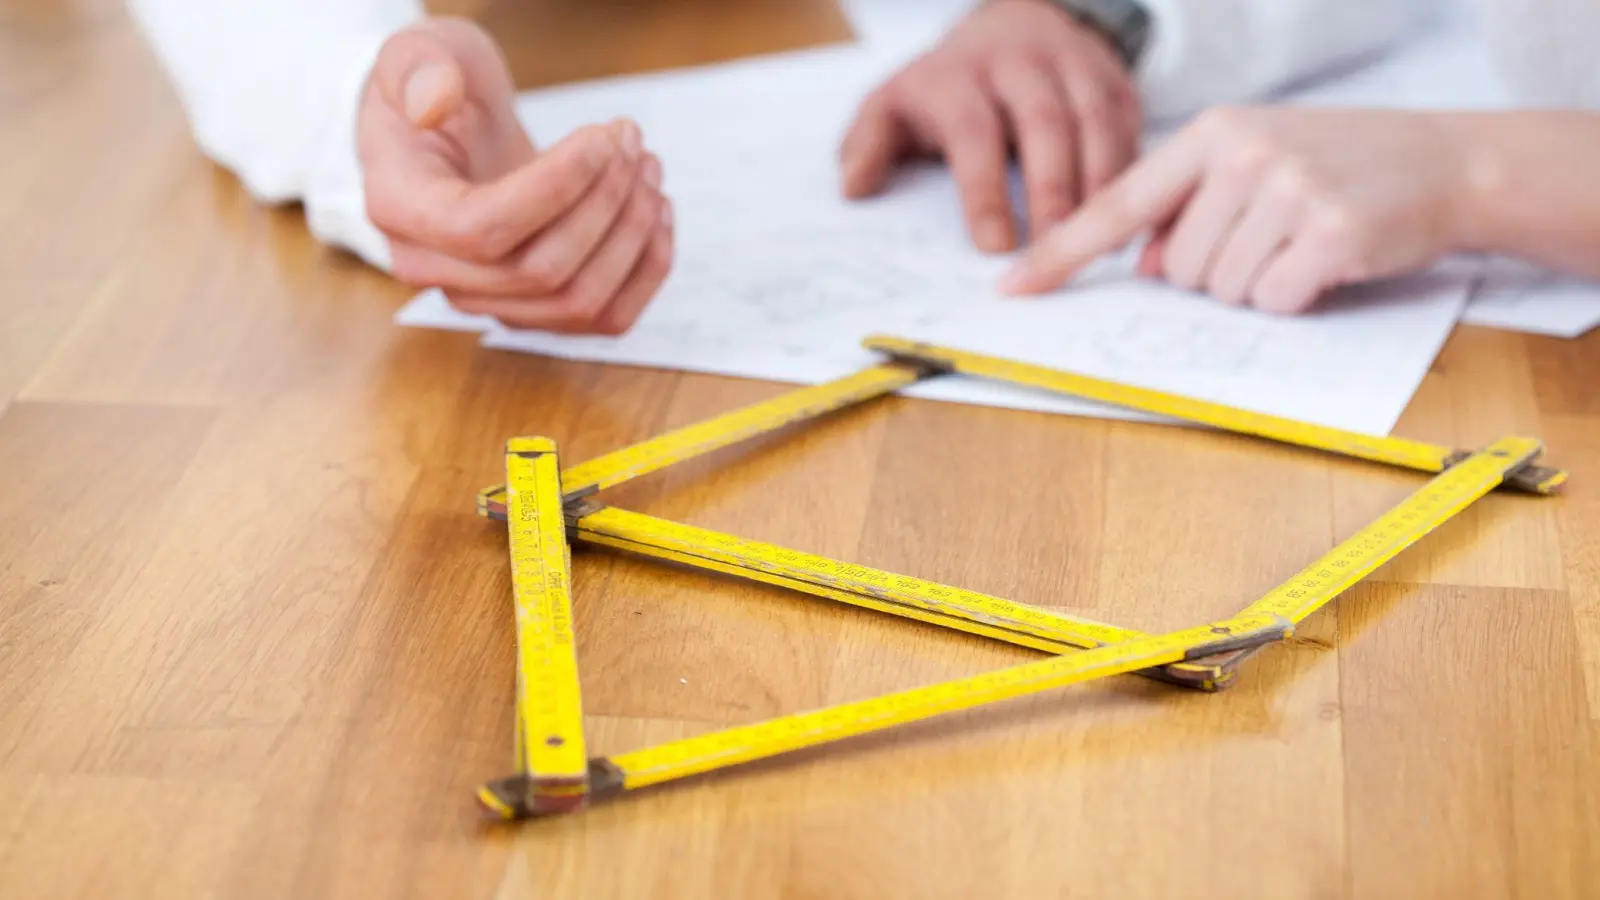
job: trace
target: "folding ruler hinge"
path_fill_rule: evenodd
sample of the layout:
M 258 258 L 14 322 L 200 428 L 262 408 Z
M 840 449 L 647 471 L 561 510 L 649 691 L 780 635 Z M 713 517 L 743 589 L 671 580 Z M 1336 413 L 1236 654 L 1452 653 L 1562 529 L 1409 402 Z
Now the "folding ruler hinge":
M 1567 473 L 1554 467 L 1538 465 L 1535 460 L 1531 460 L 1507 473 L 1504 482 L 1506 486 L 1522 492 L 1536 494 L 1554 494 L 1567 480 Z M 1456 451 L 1444 459 L 1444 468 L 1448 469 L 1463 462 L 1473 456 L 1471 451 Z

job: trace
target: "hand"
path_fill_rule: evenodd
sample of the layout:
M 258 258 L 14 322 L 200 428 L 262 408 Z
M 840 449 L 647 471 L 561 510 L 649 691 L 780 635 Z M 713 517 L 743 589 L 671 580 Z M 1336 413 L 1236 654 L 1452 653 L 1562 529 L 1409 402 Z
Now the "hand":
M 1013 249 L 1017 242 L 1007 180 L 1009 150 L 1014 143 L 1022 168 L 1030 232 L 1035 236 L 1072 211 L 1078 203 L 1115 177 L 1136 156 L 1143 115 L 1130 76 L 1108 42 L 1060 9 L 1039 0 L 986 0 L 935 48 L 903 69 L 866 99 L 840 148 L 844 193 L 854 199 L 881 191 L 897 160 L 908 154 L 944 156 L 958 186 L 968 229 L 977 247 L 994 253 Z
M 361 102 L 358 123 L 359 152 L 364 171 L 368 215 L 390 240 L 395 276 L 413 285 L 441 287 L 454 306 L 468 313 L 490 315 L 510 327 L 562 332 L 620 334 L 631 326 L 667 276 L 673 253 L 672 207 L 660 192 L 662 172 L 659 160 L 644 150 L 637 126 L 625 121 L 584 128 L 538 153 L 513 112 L 514 83 L 493 40 L 468 21 L 435 17 L 394 35 L 381 50 Z
M 1101 254 L 1121 247 L 1143 232 L 1152 235 L 1139 264 L 1141 275 L 1163 275 L 1176 286 L 1209 293 L 1225 303 L 1285 314 L 1307 311 L 1324 292 L 1341 285 L 1391 276 L 1425 267 L 1463 245 L 1461 207 L 1471 189 L 1467 142 L 1453 133 L 1450 117 L 1399 111 L 1353 111 L 1285 108 L 1209 110 L 1038 242 L 1001 284 L 1004 291 L 1030 293 L 1056 288 Z

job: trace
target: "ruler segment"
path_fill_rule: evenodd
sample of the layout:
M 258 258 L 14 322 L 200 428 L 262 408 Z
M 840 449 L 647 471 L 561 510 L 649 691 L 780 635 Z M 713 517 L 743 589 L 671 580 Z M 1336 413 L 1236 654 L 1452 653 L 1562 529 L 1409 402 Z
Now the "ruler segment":
M 912 360 L 962 374 L 1019 384 L 1214 427 L 1219 429 L 1429 473 L 1438 473 L 1468 455 L 1456 450 L 1399 437 L 1372 436 L 1256 412 L 1211 402 L 1022 362 L 888 336 L 876 335 L 864 339 L 863 346 L 894 358 Z M 1507 485 L 1528 493 L 1549 494 L 1557 491 L 1566 480 L 1566 473 L 1556 469 L 1530 466 L 1506 480 Z
M 1382 565 L 1495 489 L 1508 474 L 1525 466 L 1543 450 L 1539 440 L 1509 436 L 1451 466 L 1386 513 L 1247 607 L 1241 614 L 1267 613 L 1280 616 L 1296 625 L 1377 570 Z M 1231 654 L 1228 660 L 1210 660 L 1234 671 L 1261 648 L 1252 648 Z
M 1081 647 L 1090 647 L 1127 640 L 1132 633 L 1121 628 L 975 592 L 867 567 L 607 506 L 579 520 L 580 534 L 606 535 L 740 567 L 861 594 Z
M 1091 648 L 1148 636 L 1141 632 L 1019 603 L 963 589 L 708 530 L 611 507 L 604 507 L 576 518 L 576 539 L 785 587 L 810 594 L 1048 652 Z M 1213 660 L 1202 663 L 1182 663 L 1141 674 L 1184 686 L 1214 692 L 1230 683 L 1237 663 L 1232 660 Z
M 1501 484 L 1507 473 L 1537 457 L 1543 448 L 1537 439 L 1508 436 L 1437 475 L 1408 498 L 1247 608 L 1246 613 L 1270 613 L 1298 623 Z
M 564 471 L 561 488 L 567 500 L 580 498 L 685 461 L 799 422 L 810 420 L 855 404 L 889 394 L 936 373 L 918 363 L 897 361 L 873 366 L 840 379 L 786 393 L 597 457 Z M 504 485 L 496 485 L 478 492 L 477 507 L 481 515 L 497 518 L 504 516 Z
M 579 518 L 574 533 L 575 539 L 582 542 L 777 586 L 807 594 L 1045 652 L 1060 654 L 1102 644 L 1074 643 L 1043 637 L 884 597 L 861 593 L 724 562 L 702 555 L 634 541 L 603 531 L 585 528 L 586 519 Z M 1214 692 L 1226 686 L 1232 679 L 1236 665 L 1231 659 L 1210 661 L 1180 662 L 1137 673 L 1161 681 Z M 1146 636 L 1140 632 L 1120 630 L 1130 638 Z
M 581 805 L 586 790 L 588 769 L 570 594 L 570 559 L 560 487 L 559 457 L 554 442 L 543 438 L 516 438 L 507 443 L 506 458 L 509 544 L 518 656 L 516 731 L 517 770 L 525 779 L 530 794 L 523 799 L 528 805 L 561 808 Z
M 1152 635 L 1121 643 L 868 699 L 718 731 L 606 758 L 606 762 L 621 772 L 623 789 L 635 789 L 861 735 L 941 715 L 1125 673 L 1280 640 L 1292 632 L 1292 624 L 1274 615 L 1251 615 L 1162 635 Z

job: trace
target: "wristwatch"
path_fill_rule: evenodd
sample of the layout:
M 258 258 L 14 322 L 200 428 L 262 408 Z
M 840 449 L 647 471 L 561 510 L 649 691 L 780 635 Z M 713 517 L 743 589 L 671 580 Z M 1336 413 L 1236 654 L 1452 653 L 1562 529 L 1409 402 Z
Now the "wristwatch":
M 1114 47 L 1130 71 L 1136 68 L 1148 43 L 1151 27 L 1151 16 L 1147 8 L 1136 0 L 1044 0 L 1068 13 L 1085 25 L 1103 35 Z

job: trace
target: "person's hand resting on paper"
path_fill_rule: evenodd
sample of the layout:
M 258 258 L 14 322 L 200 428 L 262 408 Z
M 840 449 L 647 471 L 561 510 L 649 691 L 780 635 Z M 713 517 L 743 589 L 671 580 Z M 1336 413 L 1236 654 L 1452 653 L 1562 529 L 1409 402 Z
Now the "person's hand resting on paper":
M 856 200 L 882 191 L 898 161 L 910 155 L 943 157 L 958 185 L 966 226 L 976 247 L 989 253 L 1015 249 L 1019 217 L 1011 207 L 1007 169 L 1013 147 L 1021 165 L 1030 234 L 1037 236 L 1118 174 L 1137 154 L 1142 121 L 1140 99 L 1127 69 L 1109 42 L 1064 10 L 1043 0 L 986 0 L 927 53 L 910 63 L 865 99 L 839 150 L 844 195 Z
M 464 20 L 434 17 L 400 31 L 383 44 L 361 101 L 357 125 L 368 215 L 390 242 L 394 275 L 413 286 L 441 288 L 456 309 L 492 317 L 510 327 L 569 333 L 621 334 L 631 326 L 666 278 L 673 256 L 672 210 L 662 191 L 661 162 L 644 148 L 639 128 L 627 120 L 586 127 L 543 150 L 537 150 L 513 113 L 514 86 L 498 46 L 476 26 Z
M 1408 112 L 1277 107 L 1210 110 L 1138 163 L 1075 214 L 1038 239 L 1002 282 L 1002 291 L 1024 294 L 1055 290 L 1104 253 L 1120 249 L 1139 236 L 1149 237 L 1138 266 L 1141 275 L 1161 277 L 1177 287 L 1208 293 L 1221 302 L 1276 313 L 1301 313 L 1335 287 L 1421 270 L 1452 252 L 1476 248 L 1471 209 L 1481 171 L 1463 118 Z

